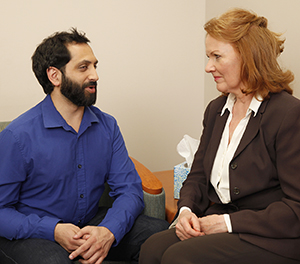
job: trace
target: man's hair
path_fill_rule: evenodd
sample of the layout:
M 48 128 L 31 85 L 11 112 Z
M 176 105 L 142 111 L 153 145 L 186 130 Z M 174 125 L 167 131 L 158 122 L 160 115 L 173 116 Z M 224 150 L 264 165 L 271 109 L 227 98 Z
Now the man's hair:
M 242 9 L 232 9 L 219 17 L 211 19 L 205 24 L 204 28 L 209 35 L 216 39 L 231 43 L 240 55 L 242 60 L 241 73 L 241 79 L 246 88 L 242 90 L 246 94 L 252 93 L 261 95 L 265 99 L 269 97 L 269 93 L 277 93 L 285 89 L 291 95 L 293 91 L 289 84 L 295 79 L 293 74 L 290 70 L 283 71 L 278 63 L 277 58 L 283 51 L 283 46 L 285 39 L 281 39 L 281 34 L 274 33 L 267 28 L 268 22 L 266 18 L 257 16 L 255 13 Z
M 85 33 L 78 32 L 76 28 L 72 28 L 70 32 L 57 32 L 42 41 L 42 42 L 36 49 L 32 57 L 32 68 L 35 75 L 42 87 L 45 93 L 49 94 L 53 91 L 54 87 L 48 78 L 47 73 L 47 69 L 52 66 L 60 70 L 63 70 L 66 64 L 70 61 L 71 57 L 70 53 L 66 45 L 73 43 L 75 44 L 79 43 L 83 43 L 88 44 L 89 40 L 85 35 Z

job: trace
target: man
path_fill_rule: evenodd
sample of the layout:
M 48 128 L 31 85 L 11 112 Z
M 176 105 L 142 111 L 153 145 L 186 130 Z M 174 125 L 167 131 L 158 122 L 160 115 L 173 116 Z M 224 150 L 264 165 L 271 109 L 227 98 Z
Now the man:
M 0 263 L 48 263 L 55 264 L 70 263 L 79 258 L 81 263 L 101 263 L 105 257 L 123 260 L 138 260 L 140 245 L 152 234 L 168 227 L 166 222 L 140 215 L 143 209 L 143 196 L 140 179 L 129 157 L 120 131 L 114 118 L 93 106 L 96 100 L 98 76 L 96 70 L 98 61 L 94 55 L 86 36 L 74 29 L 69 33 L 65 32 L 56 33 L 43 41 L 37 48 L 32 58 L 33 71 L 47 96 L 44 100 L 12 122 L 0 135 L 0 220 Z M 98 202 L 103 192 L 106 180 L 112 189 L 111 195 L 115 200 L 112 209 L 98 208 Z

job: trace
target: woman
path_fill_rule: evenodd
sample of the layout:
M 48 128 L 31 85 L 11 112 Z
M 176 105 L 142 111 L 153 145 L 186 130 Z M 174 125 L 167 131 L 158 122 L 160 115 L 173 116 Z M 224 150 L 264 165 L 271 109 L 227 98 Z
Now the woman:
M 206 53 L 208 61 L 205 71 L 213 75 L 217 88 L 223 95 L 210 103 L 205 112 L 200 146 L 195 156 L 191 171 L 181 190 L 178 205 L 178 216 L 170 229 L 154 235 L 148 239 L 142 247 L 140 258 L 140 264 L 155 263 L 210 263 L 273 263 L 299 263 L 300 255 L 300 101 L 292 96 L 292 90 L 289 85 L 293 80 L 293 74 L 289 71 L 283 71 L 277 63 L 277 58 L 283 50 L 284 40 L 267 28 L 267 19 L 242 9 L 234 9 L 206 23 Z

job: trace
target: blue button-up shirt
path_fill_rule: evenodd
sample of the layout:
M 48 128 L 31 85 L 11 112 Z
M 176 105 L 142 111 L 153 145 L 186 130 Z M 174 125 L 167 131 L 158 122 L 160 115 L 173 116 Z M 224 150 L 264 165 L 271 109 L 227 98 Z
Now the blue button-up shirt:
M 112 116 L 104 113 L 94 106 L 86 107 L 78 134 L 69 126 L 55 108 L 49 95 L 42 102 L 13 121 L 0 135 L 0 235 L 9 239 L 42 238 L 54 241 L 54 228 L 58 222 L 71 223 L 80 226 L 87 224 L 96 214 L 98 207 L 98 202 L 104 190 L 104 184 L 106 180 L 112 189 L 110 195 L 116 200 L 100 225 L 109 229 L 115 236 L 117 244 L 130 229 L 136 218 L 141 212 L 144 206 L 141 181 L 128 154 L 121 134 L 116 121 Z

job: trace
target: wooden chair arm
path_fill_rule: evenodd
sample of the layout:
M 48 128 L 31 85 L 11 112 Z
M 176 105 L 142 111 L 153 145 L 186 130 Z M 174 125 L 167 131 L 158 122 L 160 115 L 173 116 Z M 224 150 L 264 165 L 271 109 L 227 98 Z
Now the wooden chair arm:
M 161 181 L 147 168 L 142 164 L 135 159 L 131 157 L 130 157 L 133 162 L 138 173 L 142 181 L 142 186 L 144 191 L 150 194 L 160 194 L 162 191 L 163 186 L 162 185 Z

